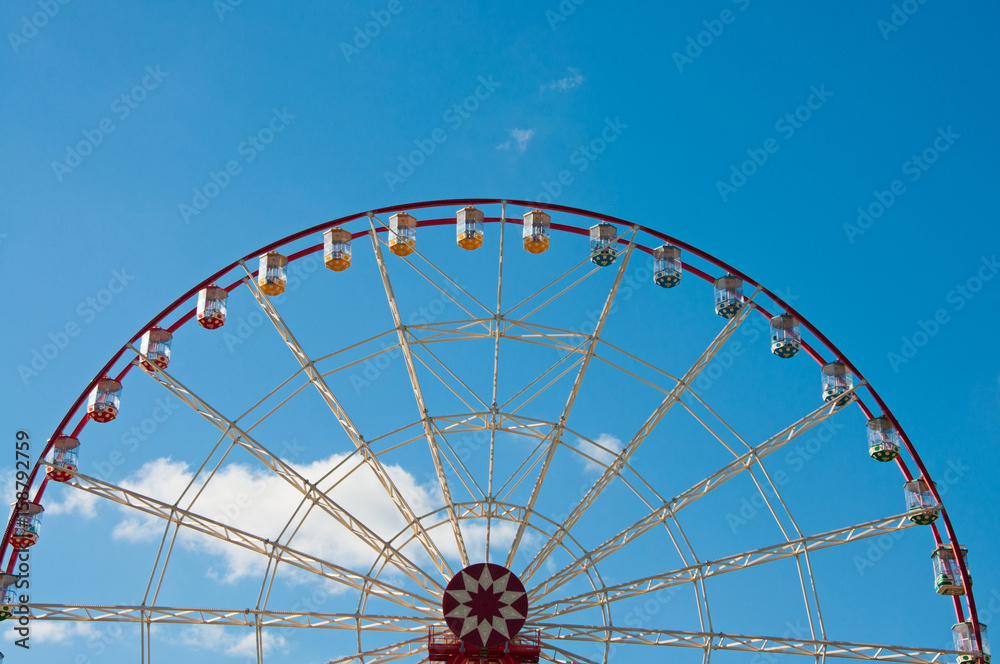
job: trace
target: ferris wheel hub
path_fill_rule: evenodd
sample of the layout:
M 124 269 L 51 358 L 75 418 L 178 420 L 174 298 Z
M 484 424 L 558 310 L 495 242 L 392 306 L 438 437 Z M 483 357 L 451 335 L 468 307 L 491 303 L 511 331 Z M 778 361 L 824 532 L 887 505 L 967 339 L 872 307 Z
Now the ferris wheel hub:
M 469 566 L 455 574 L 445 589 L 442 604 L 443 615 L 450 630 L 463 643 L 473 648 L 496 648 L 504 645 L 512 640 L 524 624 L 528 610 L 527 594 L 522 583 L 509 569 L 493 563 L 478 563 Z

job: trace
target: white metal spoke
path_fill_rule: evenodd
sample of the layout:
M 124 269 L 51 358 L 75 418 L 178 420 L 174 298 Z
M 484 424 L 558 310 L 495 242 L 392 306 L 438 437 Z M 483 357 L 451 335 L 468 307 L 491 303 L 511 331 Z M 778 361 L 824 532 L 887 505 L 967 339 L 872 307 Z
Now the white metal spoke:
M 498 495 L 502 494 L 500 500 L 508 500 L 521 483 L 527 479 L 528 475 L 542 459 L 542 455 L 536 456 L 543 448 L 551 433 L 539 439 L 535 446 L 503 485 L 498 490 Z M 549 425 L 550 432 L 554 429 L 554 425 Z
M 945 656 L 952 657 L 963 653 L 950 650 L 840 641 L 800 639 L 782 637 L 742 635 L 719 632 L 704 632 L 563 624 L 535 625 L 543 629 L 543 635 L 552 632 L 554 638 L 565 641 L 683 647 L 705 649 L 755 652 L 779 655 L 792 655 L 892 662 L 903 664 L 930 664 L 938 662 Z
M 368 593 L 430 616 L 438 616 L 440 611 L 438 600 L 384 582 L 379 579 L 364 575 L 254 534 L 229 526 L 199 514 L 86 475 L 75 473 L 73 479 L 68 485 L 146 514 L 177 524 L 201 534 L 216 538 L 267 557 L 275 550 L 280 551 L 284 562 L 356 590 Z
M 504 317 L 508 318 L 512 313 L 564 279 L 591 261 L 588 257 L 575 264 L 559 276 L 542 286 L 533 293 L 514 305 L 504 313 Z M 563 289 L 562 293 L 567 291 L 588 277 L 596 272 L 600 268 L 594 268 L 568 287 Z M 541 308 L 537 306 L 534 312 Z M 550 298 L 550 301 L 555 298 Z M 521 318 L 526 318 L 526 315 Z
M 575 560 L 528 592 L 534 602 L 539 600 L 611 555 L 625 546 L 631 543 L 643 534 L 664 523 L 670 511 L 665 507 L 661 507 L 621 531 L 598 546 L 578 556 Z
M 595 351 L 604 327 L 613 306 L 614 300 L 623 278 L 633 250 L 635 246 L 635 230 L 632 236 L 622 258 L 614 281 L 610 289 L 599 317 L 595 325 L 595 331 L 590 337 L 576 377 L 559 420 L 552 432 L 549 447 L 526 506 L 526 519 L 530 519 L 546 476 L 560 442 L 562 431 L 565 427 Z M 507 556 L 505 565 L 508 569 L 512 566 L 527 524 L 520 523 Z M 522 582 L 528 578 L 522 575 Z
M 715 489 L 761 460 L 794 440 L 831 416 L 834 411 L 829 404 L 824 404 L 805 417 L 790 425 L 761 444 L 736 458 L 719 470 L 678 495 L 661 507 L 655 510 L 583 556 L 571 563 L 533 590 L 537 598 L 541 597 L 574 578 L 585 569 L 606 558 L 636 537 L 649 530 L 668 516 L 675 515 L 693 502 Z M 570 528 L 567 519 L 565 531 Z
M 244 280 L 256 300 L 300 365 L 328 407 L 383 488 L 397 509 L 414 530 L 417 540 L 421 544 L 435 566 L 442 575 L 449 579 L 453 572 L 444 557 L 422 525 L 414 512 L 386 469 L 371 450 L 347 413 L 277 310 L 266 295 L 262 293 L 245 264 L 241 263 L 248 276 Z
M 31 620 L 133 623 L 147 621 L 157 624 L 179 624 L 254 627 L 256 616 L 264 628 L 312 628 L 353 631 L 414 633 L 423 634 L 428 628 L 440 626 L 441 618 L 437 617 L 296 611 L 202 608 L 160 607 L 122 605 L 118 606 L 76 604 L 30 603 Z
M 587 341 L 583 340 L 579 345 L 571 349 L 569 353 L 562 357 L 519 391 L 513 395 L 500 407 L 506 409 L 511 403 L 525 392 L 558 368 L 560 364 L 569 359 L 577 352 L 583 352 Z M 546 391 L 573 369 L 580 366 L 583 361 L 582 357 L 568 364 L 545 384 L 514 408 L 510 410 L 511 414 L 515 414 Z
M 677 513 L 688 505 L 750 467 L 759 460 L 768 456 L 823 422 L 838 411 L 834 404 L 824 404 L 801 419 L 789 425 L 759 445 L 740 455 L 722 468 L 673 498 L 668 505 L 672 513 Z
M 426 633 L 417 637 L 386 646 L 382 646 L 353 654 L 329 661 L 325 664 L 346 664 L 350 662 L 367 661 L 371 664 L 392 661 L 425 651 L 427 638 Z
M 489 308 L 481 302 L 419 251 L 416 247 L 412 247 L 412 253 L 420 258 L 458 291 L 466 296 L 486 313 L 493 317 Z M 450 293 L 449 293 L 419 269 L 407 257 L 403 257 L 403 261 L 439 291 L 465 312 L 472 318 L 477 317 L 470 312 Z M 374 225 L 376 219 L 385 230 L 389 236 L 392 232 L 384 222 L 374 214 L 369 212 L 368 216 L 372 231 L 376 233 Z
M 679 379 L 661 368 L 654 365 L 617 346 L 606 339 L 601 341 L 604 346 L 621 354 L 662 376 L 674 382 L 678 381 Z M 655 388 L 666 394 L 667 390 L 660 388 Z M 608 360 L 602 357 L 603 361 L 610 363 Z
M 823 624 L 817 589 L 812 574 L 809 553 L 804 553 L 805 569 L 801 558 L 796 557 L 796 565 L 805 605 L 811 638 L 816 638 L 816 622 L 819 621 L 820 637 L 825 638 L 825 628 Z M 746 472 L 753 482 L 786 541 L 791 539 L 786 528 L 770 498 L 764 490 L 753 468 L 748 466 Z M 797 536 L 802 537 L 803 533 L 797 524 L 782 496 L 778 487 L 771 478 L 762 460 L 758 458 L 755 463 L 767 481 Z M 713 416 L 752 453 L 753 448 L 724 418 L 713 410 L 698 396 L 694 395 Z M 738 459 L 739 455 L 727 445 L 720 435 L 689 406 L 682 402 L 681 404 L 718 442 L 724 446 Z M 807 575 L 809 580 L 816 612 L 815 621 L 806 580 Z
M 748 551 L 611 586 L 602 589 L 535 605 L 532 610 L 532 621 L 541 621 L 557 616 L 657 591 L 669 587 L 686 583 L 799 555 L 809 551 L 816 551 L 914 527 L 907 515 L 898 515 L 860 524 L 853 525 L 810 536 L 795 539 L 771 546 Z
M 424 353 L 430 356 L 440 366 L 485 409 L 489 409 L 491 407 L 471 388 L 425 345 L 415 338 L 409 340 L 411 347 L 411 351 L 413 345 L 419 345 Z M 464 406 L 470 410 L 475 410 L 475 407 L 469 404 L 466 399 L 422 358 L 415 351 L 411 354 L 417 361 L 447 389 L 459 399 Z
M 441 430 L 436 421 L 432 422 L 437 435 L 437 439 L 443 442 L 444 446 L 451 454 L 443 454 L 444 458 L 448 463 L 469 495 L 475 497 L 480 497 L 485 500 L 486 494 L 476 480 L 474 475 L 460 458 L 447 438 L 447 434 Z M 475 491 L 471 488 L 475 486 Z
M 388 330 L 359 341 L 317 358 L 313 360 L 314 364 L 323 363 L 339 355 L 360 347 L 364 346 L 386 336 L 392 335 L 395 330 Z M 358 363 L 392 350 L 395 347 L 388 347 L 380 350 L 372 354 L 365 358 L 342 365 L 338 369 L 324 373 L 325 376 L 350 367 Z
M 311 500 L 319 507 L 378 554 L 392 558 L 395 566 L 425 589 L 436 588 L 440 591 L 443 587 L 437 579 L 433 578 L 332 499 L 276 455 L 268 450 L 234 422 L 230 421 L 206 402 L 180 383 L 163 369 L 148 374 L 197 413 L 202 416 L 282 479 Z M 138 357 L 145 358 L 133 347 Z
M 454 512 L 454 506 L 448 482 L 440 456 L 440 450 L 435 438 L 432 425 L 426 404 L 415 369 L 412 350 L 409 344 L 389 278 L 388 271 L 374 225 L 374 216 L 369 214 L 370 237 L 390 309 L 410 381 L 417 405 L 419 415 L 422 419 L 424 432 L 430 451 L 439 483 L 448 512 L 453 532 L 463 566 L 469 566 L 468 554 L 460 526 Z
M 547 346 L 558 348 L 567 351 L 575 350 L 576 347 L 561 341 L 562 338 L 588 340 L 588 335 L 583 333 L 535 323 L 529 323 L 521 319 L 510 318 L 509 313 L 504 315 L 505 322 L 512 328 L 524 329 L 523 333 L 519 335 L 508 333 L 504 334 L 506 338 L 522 341 L 527 341 L 533 339 L 544 339 L 550 342 Z
M 603 491 L 620 472 L 623 466 L 652 432 L 667 413 L 680 398 L 711 360 L 721 349 L 754 307 L 751 296 L 750 300 L 733 319 L 729 320 L 723 329 L 683 376 L 617 456 L 610 467 L 606 469 L 574 508 L 565 521 L 567 531 L 571 529 L 580 519 Z M 522 582 L 527 581 L 541 566 L 558 544 L 558 538 L 562 536 L 561 531 L 554 534 L 542 547 L 529 563 L 521 577 Z M 588 355 L 594 354 L 591 348 Z
M 539 311 L 543 309 L 566 293 L 570 291 L 590 277 L 598 272 L 602 268 L 598 267 L 593 267 L 582 276 L 573 282 L 527 313 L 519 316 L 521 320 L 526 320 Z M 587 261 L 585 260 L 578 265 L 585 265 Z
M 496 430 L 499 425 L 497 396 L 498 392 L 499 360 L 499 351 L 501 331 L 501 324 L 506 325 L 503 321 L 501 313 L 503 274 L 503 266 L 506 220 L 506 200 L 501 205 L 499 256 L 498 263 L 497 293 L 494 328 L 494 354 L 492 387 L 491 414 L 489 425 L 490 432 L 487 486 L 487 503 L 492 503 L 494 496 L 493 492 Z M 492 529 L 492 510 L 488 508 L 487 513 L 484 561 L 489 562 L 490 558 L 491 533 Z
M 578 653 L 570 651 L 557 645 L 561 635 L 542 641 L 542 654 L 543 658 L 556 664 L 599 664 L 596 661 L 582 656 Z M 562 655 L 567 659 L 558 659 L 547 654 L 544 650 L 550 650 L 558 655 Z

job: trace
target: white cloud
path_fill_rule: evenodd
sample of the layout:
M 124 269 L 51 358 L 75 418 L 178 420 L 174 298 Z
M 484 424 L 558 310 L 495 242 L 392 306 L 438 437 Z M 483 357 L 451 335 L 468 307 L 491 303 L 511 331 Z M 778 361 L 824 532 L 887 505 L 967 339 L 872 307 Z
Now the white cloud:
M 256 656 L 256 641 L 254 632 L 249 630 L 242 630 L 243 635 L 237 635 L 233 630 L 210 626 L 191 626 L 180 633 L 180 642 L 185 646 L 199 650 L 222 653 L 231 657 L 240 657 L 247 658 Z M 269 655 L 276 649 L 286 650 L 288 644 L 285 637 L 265 630 L 262 634 L 263 653 L 265 657 Z
M 277 540 L 293 515 L 303 502 L 303 494 L 265 468 L 233 463 L 221 467 L 205 488 L 199 480 L 190 490 L 181 505 L 186 508 L 189 500 L 202 489 L 191 511 L 264 538 Z M 320 489 L 357 520 L 386 540 L 393 538 L 406 525 L 403 518 L 372 471 L 355 456 L 320 484 Z M 320 509 L 314 506 L 297 532 L 290 546 L 325 560 L 334 560 L 347 567 L 360 568 L 371 564 L 376 554 L 374 550 Z M 229 583 L 263 573 L 267 559 L 258 554 L 215 538 L 181 529 L 181 542 L 186 548 L 218 559 L 218 569 L 206 560 L 206 576 Z M 122 482 L 122 486 L 170 504 L 174 503 L 191 480 L 192 472 L 186 463 L 161 458 L 147 463 Z M 421 486 L 411 474 L 399 466 L 389 465 L 385 469 L 414 512 L 424 514 L 435 512 L 443 503 L 437 486 Z M 131 542 L 149 541 L 162 536 L 165 524 L 161 519 L 122 508 L 126 515 L 113 529 L 113 539 Z M 314 483 L 347 457 L 341 454 L 306 464 L 293 464 L 296 472 Z M 446 556 L 457 558 L 457 546 L 448 528 L 434 529 L 435 542 Z M 423 562 L 423 549 L 413 542 L 406 550 L 406 555 L 416 562 Z M 335 489 L 329 489 L 336 479 L 343 479 Z
M 583 454 L 587 456 L 583 458 L 584 464 L 584 470 L 588 472 L 597 472 L 605 470 L 615 458 L 622 448 L 622 441 L 612 434 L 602 433 L 592 442 L 577 438 L 577 449 Z
M 561 79 L 555 80 L 542 87 L 542 91 L 547 89 L 565 92 L 580 86 L 586 80 L 578 70 L 574 68 L 569 68 L 570 75 Z
M 97 497 L 92 494 L 55 482 L 50 481 L 44 497 L 43 504 L 45 509 L 44 517 L 59 515 L 70 515 L 77 514 L 84 519 L 90 519 L 96 516 Z M 13 496 L 16 491 L 15 471 L 9 467 L 0 468 L 0 495 Z M 42 480 L 45 469 L 44 463 L 40 469 L 38 479 Z
M 521 153 L 525 152 L 529 143 L 536 132 L 532 129 L 524 129 L 514 128 L 507 131 L 513 140 L 508 140 L 496 146 L 498 150 L 504 150 L 509 149 L 512 145 Z
M 63 499 L 59 501 L 53 501 L 50 494 L 46 492 L 45 515 L 71 515 L 76 514 L 85 519 L 92 519 L 97 515 L 96 508 L 98 500 L 96 495 L 66 486 L 60 491 Z M 49 493 L 53 490 L 52 483 L 50 483 Z
M 74 640 L 78 638 L 84 638 L 89 640 L 101 637 L 102 633 L 93 623 L 64 621 L 32 620 L 31 625 L 31 631 L 30 636 L 33 644 L 58 643 Z M 18 621 L 11 619 L 7 639 L 11 642 L 19 638 L 13 630 Z

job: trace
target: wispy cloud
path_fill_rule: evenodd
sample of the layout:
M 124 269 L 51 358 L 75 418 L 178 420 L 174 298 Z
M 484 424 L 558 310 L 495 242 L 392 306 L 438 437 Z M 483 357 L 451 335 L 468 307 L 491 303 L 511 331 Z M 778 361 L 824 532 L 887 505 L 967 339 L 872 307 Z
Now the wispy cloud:
M 45 512 L 46 516 L 58 514 L 72 515 L 76 514 L 85 519 L 93 519 L 97 513 L 97 496 L 80 490 L 64 486 L 61 493 L 63 500 L 59 501 L 48 501 Z
M 611 464 L 622 448 L 622 441 L 612 434 L 602 433 L 592 442 L 577 438 L 577 448 L 584 456 L 584 470 L 588 472 L 597 472 L 605 470 Z
M 59 643 L 70 641 L 80 638 L 94 640 L 103 636 L 100 630 L 90 623 L 34 620 L 31 624 L 31 635 L 32 641 L 38 644 Z M 17 626 L 17 620 L 9 621 L 8 637 L 11 642 L 21 637 L 15 635 L 13 628 Z
M 205 626 L 193 626 L 188 628 L 180 634 L 180 641 L 184 645 L 197 650 L 222 653 L 230 657 L 247 658 L 255 657 L 256 653 L 255 633 L 244 631 L 243 635 L 239 635 L 239 630 L 228 630 Z M 270 655 L 275 649 L 286 650 L 288 645 L 284 636 L 274 634 L 267 631 L 261 632 L 263 655 Z
M 544 93 L 545 89 L 556 90 L 560 92 L 565 92 L 578 87 L 583 84 L 586 80 L 578 70 L 574 68 L 569 68 L 570 75 L 566 77 L 552 81 L 546 85 L 543 85 L 541 89 Z
M 302 494 L 263 467 L 232 463 L 221 466 L 197 499 L 191 510 L 228 525 L 266 537 L 273 537 L 282 531 L 289 518 L 302 503 Z M 342 465 L 346 455 L 336 454 L 305 464 L 289 464 L 304 477 L 325 477 L 322 490 L 356 518 L 388 542 L 407 526 L 404 519 L 368 466 L 356 458 Z M 295 535 L 294 547 L 326 560 L 336 560 L 346 566 L 368 566 L 378 554 L 342 525 L 319 510 L 313 510 Z M 264 572 L 267 556 L 197 533 L 181 532 L 181 545 L 202 555 L 206 576 L 229 585 Z M 165 457 L 149 461 L 121 482 L 124 487 L 172 504 L 192 479 L 193 471 L 188 464 Z M 432 513 L 443 505 L 443 498 L 436 486 L 423 486 L 402 466 L 387 465 L 386 470 L 401 493 L 418 514 Z M 122 518 L 113 529 L 112 538 L 115 542 L 132 543 L 153 541 L 162 535 L 164 524 L 159 518 L 122 509 Z M 458 558 L 457 544 L 443 529 L 435 541 L 446 556 Z M 406 554 L 419 561 L 424 553 L 418 543 L 403 548 Z M 195 495 L 203 485 L 200 477 L 187 495 Z
M 513 146 L 518 152 L 522 153 L 526 151 L 528 144 L 536 132 L 532 129 L 524 129 L 514 128 L 507 131 L 512 140 L 508 140 L 496 146 L 498 150 L 507 150 Z

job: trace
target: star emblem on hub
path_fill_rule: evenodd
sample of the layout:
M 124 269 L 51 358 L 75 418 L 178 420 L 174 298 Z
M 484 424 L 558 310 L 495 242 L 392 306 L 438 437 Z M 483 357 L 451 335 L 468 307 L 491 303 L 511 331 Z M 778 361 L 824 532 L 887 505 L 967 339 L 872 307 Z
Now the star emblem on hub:
M 478 648 L 494 648 L 511 641 L 524 624 L 528 608 L 527 594 L 520 580 L 511 572 L 502 566 L 490 563 L 481 563 L 469 566 L 456 574 L 446 588 L 443 601 L 443 614 L 450 630 L 467 645 Z

